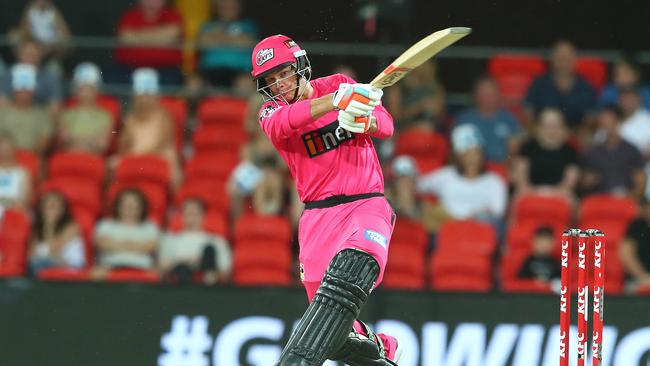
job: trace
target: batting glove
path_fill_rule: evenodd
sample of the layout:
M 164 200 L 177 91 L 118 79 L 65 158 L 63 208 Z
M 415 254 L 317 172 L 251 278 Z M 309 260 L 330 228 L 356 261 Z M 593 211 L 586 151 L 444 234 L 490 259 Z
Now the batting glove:
M 380 102 L 381 98 L 383 95 L 383 91 L 368 84 L 354 84 L 342 83 L 334 94 L 333 105 L 336 110 L 343 110 L 355 116 L 363 116 L 369 114 Z
M 339 110 L 338 114 L 338 118 L 339 126 L 344 129 L 353 133 L 366 133 L 370 127 L 371 117 L 371 113 L 361 116 L 356 116 L 343 110 Z

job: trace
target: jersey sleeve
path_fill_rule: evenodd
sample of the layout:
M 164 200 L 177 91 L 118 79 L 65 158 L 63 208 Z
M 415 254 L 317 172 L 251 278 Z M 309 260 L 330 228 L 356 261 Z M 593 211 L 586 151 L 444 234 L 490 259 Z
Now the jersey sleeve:
M 268 102 L 263 105 L 258 115 L 260 124 L 263 130 L 273 142 L 285 140 L 295 131 L 305 125 L 313 121 L 311 114 L 310 100 L 305 100 L 293 104 L 281 106 L 274 106 L 272 102 Z

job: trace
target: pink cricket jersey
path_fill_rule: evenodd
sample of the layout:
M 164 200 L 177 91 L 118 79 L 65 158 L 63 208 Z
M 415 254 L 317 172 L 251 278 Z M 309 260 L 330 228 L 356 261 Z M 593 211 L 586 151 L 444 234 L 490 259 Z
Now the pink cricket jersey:
M 374 192 L 384 192 L 383 174 L 371 138 L 368 134 L 355 134 L 341 128 L 338 124 L 336 111 L 330 112 L 315 120 L 311 118 L 310 98 L 290 104 L 267 102 L 260 108 L 259 119 L 262 128 L 287 164 L 295 180 L 298 193 L 303 202 L 321 200 L 334 195 L 350 195 Z M 312 98 L 318 98 L 336 91 L 340 83 L 356 83 L 352 79 L 341 74 L 330 75 L 310 81 L 314 91 Z M 389 138 L 393 133 L 393 119 L 383 106 L 379 104 L 373 112 L 377 120 L 378 130 L 372 136 L 379 138 Z

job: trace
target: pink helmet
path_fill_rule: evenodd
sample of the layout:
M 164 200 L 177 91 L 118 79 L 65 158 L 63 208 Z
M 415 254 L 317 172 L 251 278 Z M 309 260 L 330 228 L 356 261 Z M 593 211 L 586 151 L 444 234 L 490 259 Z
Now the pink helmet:
M 286 36 L 282 35 L 275 35 L 266 38 L 259 42 L 255 47 L 252 54 L 252 63 L 253 69 L 251 73 L 254 79 L 258 79 L 269 73 L 274 69 L 283 67 L 294 63 L 298 63 L 299 59 L 305 56 L 306 52 L 299 47 L 293 40 Z

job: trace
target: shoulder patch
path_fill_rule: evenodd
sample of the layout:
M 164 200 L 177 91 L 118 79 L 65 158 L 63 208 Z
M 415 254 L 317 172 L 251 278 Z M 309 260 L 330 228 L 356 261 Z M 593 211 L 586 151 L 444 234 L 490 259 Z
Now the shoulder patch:
M 279 108 L 274 108 L 273 106 L 269 105 L 264 108 L 261 111 L 259 115 L 259 121 L 262 121 L 262 119 L 269 117 Z

